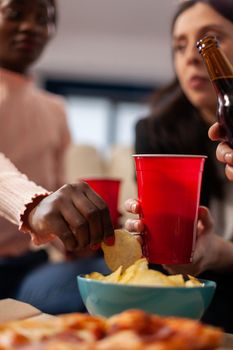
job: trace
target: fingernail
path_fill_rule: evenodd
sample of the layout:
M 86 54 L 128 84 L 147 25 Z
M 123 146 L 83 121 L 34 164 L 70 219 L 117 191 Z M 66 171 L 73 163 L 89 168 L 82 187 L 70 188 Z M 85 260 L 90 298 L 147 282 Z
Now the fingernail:
M 228 163 L 228 162 L 232 162 L 232 153 L 226 153 L 224 156 L 225 161 Z
M 137 207 L 136 203 L 134 203 L 131 205 L 131 209 L 134 213 L 136 211 L 136 207 Z
M 91 250 L 97 251 L 95 250 L 97 250 L 101 247 L 100 243 L 95 243 L 97 244 L 93 244 L 90 246 Z
M 112 246 L 110 245 L 114 245 L 115 241 L 115 237 L 114 236 L 110 236 L 106 238 L 105 237 L 104 241 L 106 244 Z

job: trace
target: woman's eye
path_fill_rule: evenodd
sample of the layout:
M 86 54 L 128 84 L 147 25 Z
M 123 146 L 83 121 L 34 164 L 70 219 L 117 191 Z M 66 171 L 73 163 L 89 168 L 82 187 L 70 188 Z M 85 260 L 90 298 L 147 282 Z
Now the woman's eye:
M 9 8 L 3 13 L 5 14 L 5 18 L 11 20 L 20 20 L 22 16 L 22 12 L 19 10 L 11 8 Z
M 186 47 L 184 44 L 175 44 L 173 47 L 174 54 L 175 53 L 180 52 L 184 52 Z
M 37 23 L 40 25 L 47 25 L 50 21 L 49 17 L 46 15 L 39 15 L 37 18 Z

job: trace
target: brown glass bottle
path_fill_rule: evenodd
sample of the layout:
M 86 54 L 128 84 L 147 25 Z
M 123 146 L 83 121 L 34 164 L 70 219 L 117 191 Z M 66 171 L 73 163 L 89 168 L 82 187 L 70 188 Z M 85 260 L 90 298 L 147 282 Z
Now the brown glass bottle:
M 219 46 L 217 39 L 213 36 L 206 36 L 197 43 L 197 47 L 199 51 L 207 68 L 208 73 L 211 80 L 216 91 L 218 104 L 217 109 L 217 114 L 218 120 L 223 129 L 225 133 L 225 138 L 228 143 L 233 147 L 233 68 L 231 64 L 228 59 Z

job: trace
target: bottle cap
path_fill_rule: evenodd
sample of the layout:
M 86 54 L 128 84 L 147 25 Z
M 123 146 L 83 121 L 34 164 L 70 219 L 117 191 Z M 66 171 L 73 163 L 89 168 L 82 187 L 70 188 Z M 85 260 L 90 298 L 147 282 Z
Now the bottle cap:
M 219 47 L 219 43 L 216 37 L 211 35 L 207 36 L 206 36 L 198 41 L 196 46 L 197 46 L 199 53 L 201 53 L 207 49 L 211 47 Z

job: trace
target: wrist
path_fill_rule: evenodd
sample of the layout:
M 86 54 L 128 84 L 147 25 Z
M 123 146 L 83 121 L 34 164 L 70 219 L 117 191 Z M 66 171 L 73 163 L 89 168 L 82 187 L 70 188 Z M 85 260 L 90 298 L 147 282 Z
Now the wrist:
M 233 271 L 233 243 L 229 241 L 227 241 L 220 237 L 218 237 L 218 239 L 216 243 L 217 248 L 215 251 L 215 257 L 213 266 L 212 270 L 216 272 L 224 272 L 222 273 Z
M 21 221 L 20 230 L 26 233 L 31 233 L 32 231 L 32 229 L 30 223 L 29 217 L 33 210 L 43 199 L 49 195 L 49 193 L 46 194 L 38 195 L 33 198 L 32 199 L 30 203 L 26 204 L 26 208 L 21 216 Z

